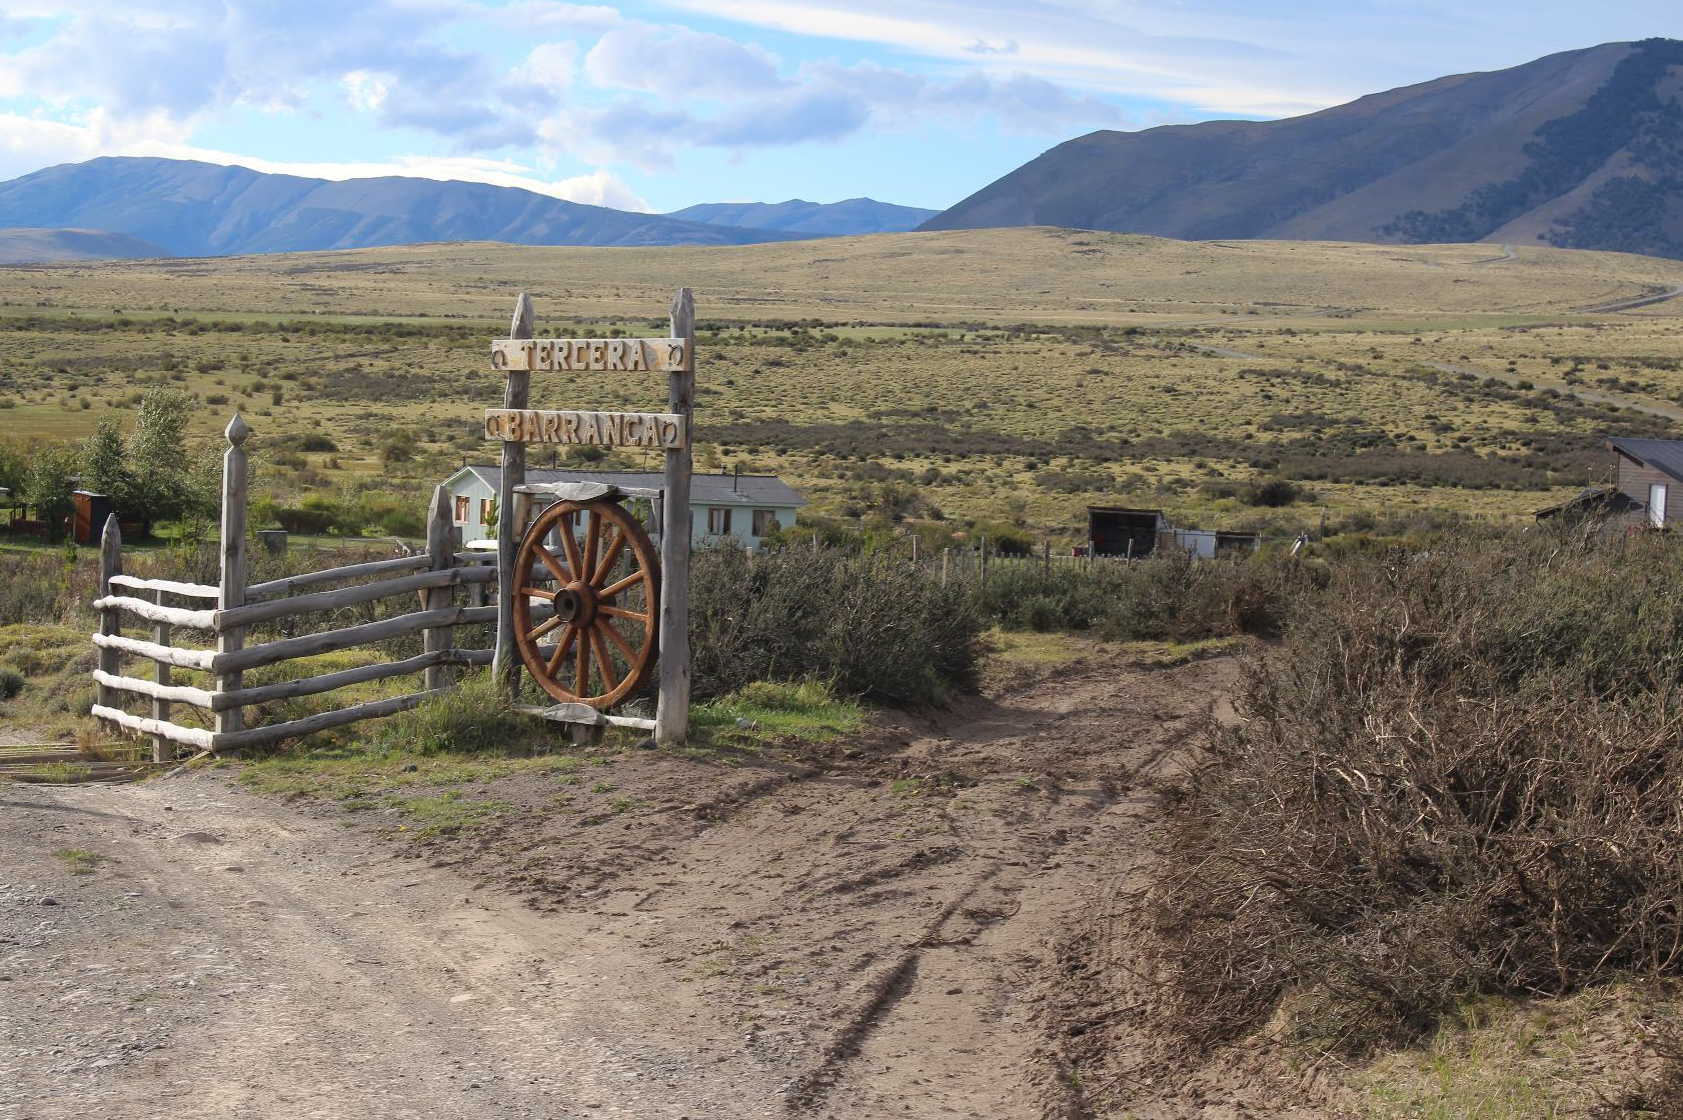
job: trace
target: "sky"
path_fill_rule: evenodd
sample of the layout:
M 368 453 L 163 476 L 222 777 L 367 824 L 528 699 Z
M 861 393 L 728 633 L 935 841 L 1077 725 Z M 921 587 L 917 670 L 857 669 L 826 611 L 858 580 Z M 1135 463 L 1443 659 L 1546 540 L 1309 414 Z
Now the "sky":
M 700 202 L 867 197 L 936 209 L 947 207 L 1061 141 L 1101 128 L 1130 130 L 1223 117 L 1261 119 L 1295 115 L 1450 73 L 1504 68 L 1559 51 L 1652 36 L 1683 37 L 1683 4 L 1675 0 L 1289 0 L 692 0 L 591 4 L 522 0 L 6 0 L 0 7 L 0 180 L 97 155 L 162 155 L 328 178 L 404 174 L 509 184 L 580 202 L 662 213 Z

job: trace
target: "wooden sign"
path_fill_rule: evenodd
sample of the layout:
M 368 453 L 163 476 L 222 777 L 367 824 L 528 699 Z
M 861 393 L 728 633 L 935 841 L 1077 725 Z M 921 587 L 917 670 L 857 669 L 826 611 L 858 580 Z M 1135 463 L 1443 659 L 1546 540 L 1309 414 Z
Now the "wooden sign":
M 638 447 L 674 450 L 686 447 L 687 433 L 684 418 L 676 413 L 630 413 L 544 410 L 491 409 L 485 415 L 485 437 L 513 443 L 550 443 L 554 444 Z
M 623 339 L 562 339 L 496 340 L 492 342 L 492 366 L 499 370 L 540 371 L 620 371 L 685 372 L 693 370 L 693 349 L 690 340 L 683 338 Z

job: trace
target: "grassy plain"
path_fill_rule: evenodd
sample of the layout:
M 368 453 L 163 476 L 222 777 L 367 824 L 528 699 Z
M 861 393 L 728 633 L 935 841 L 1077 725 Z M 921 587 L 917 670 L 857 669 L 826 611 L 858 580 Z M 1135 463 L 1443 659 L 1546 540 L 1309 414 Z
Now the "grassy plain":
M 1611 464 L 1600 443 L 1607 434 L 1673 435 L 1683 411 L 1683 299 L 1618 313 L 1580 310 L 1683 285 L 1683 262 L 1520 246 L 1513 260 L 1489 245 L 1414 247 L 1268 242 L 1186 243 L 1134 236 L 1032 229 L 896 235 L 730 248 L 588 249 L 462 244 L 243 258 L 0 268 L 0 434 L 13 439 L 83 437 L 106 409 L 128 410 L 151 384 L 176 383 L 201 400 L 200 429 L 208 436 L 239 408 L 259 434 L 260 486 L 287 500 L 306 490 L 348 485 L 415 494 L 464 461 L 493 461 L 476 419 L 502 392 L 485 356 L 519 290 L 533 293 L 543 333 L 661 333 L 672 289 L 692 285 L 701 318 L 697 468 L 780 472 L 804 491 L 819 514 L 1012 521 L 1058 543 L 1075 538 L 1086 504 L 1159 505 L 1181 522 L 1293 532 L 1328 517 L 1335 526 L 1428 520 L 1450 513 L 1513 520 L 1603 477 Z M 537 406 L 609 408 L 661 404 L 665 387 L 637 375 L 545 374 L 536 379 Z M 1281 509 L 1252 506 L 1245 486 L 1276 477 L 1296 479 L 1312 496 Z M 411 461 L 382 463 L 381 446 L 402 431 L 420 441 Z M 309 433 L 327 434 L 336 451 L 302 451 Z

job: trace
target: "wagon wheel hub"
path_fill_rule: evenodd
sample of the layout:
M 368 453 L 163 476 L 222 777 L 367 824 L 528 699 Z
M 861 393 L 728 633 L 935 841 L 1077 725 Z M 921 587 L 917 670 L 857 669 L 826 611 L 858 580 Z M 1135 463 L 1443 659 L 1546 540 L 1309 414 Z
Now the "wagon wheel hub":
M 558 591 L 554 600 L 555 613 L 563 622 L 583 626 L 590 625 L 595 617 L 596 597 L 592 588 L 587 583 L 575 582 Z

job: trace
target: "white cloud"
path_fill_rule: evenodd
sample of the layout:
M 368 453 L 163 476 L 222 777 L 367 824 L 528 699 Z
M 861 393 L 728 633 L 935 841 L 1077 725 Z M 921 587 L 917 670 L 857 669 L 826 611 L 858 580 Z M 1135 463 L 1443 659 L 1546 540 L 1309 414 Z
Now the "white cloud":
M 352 107 L 364 112 L 376 112 L 383 106 L 387 98 L 392 80 L 391 75 L 372 73 L 365 70 L 356 70 L 346 73 L 341 80 L 341 85 L 345 88 L 348 100 Z
M 592 82 L 601 88 L 644 91 L 672 98 L 728 98 L 754 94 L 782 86 L 777 59 L 755 44 L 745 44 L 717 35 L 679 27 L 657 27 L 646 24 L 629 24 L 605 33 L 585 58 L 585 69 Z
M 517 73 L 517 78 L 532 85 L 557 93 L 573 85 L 578 72 L 579 45 L 572 40 L 540 44 L 531 51 Z

